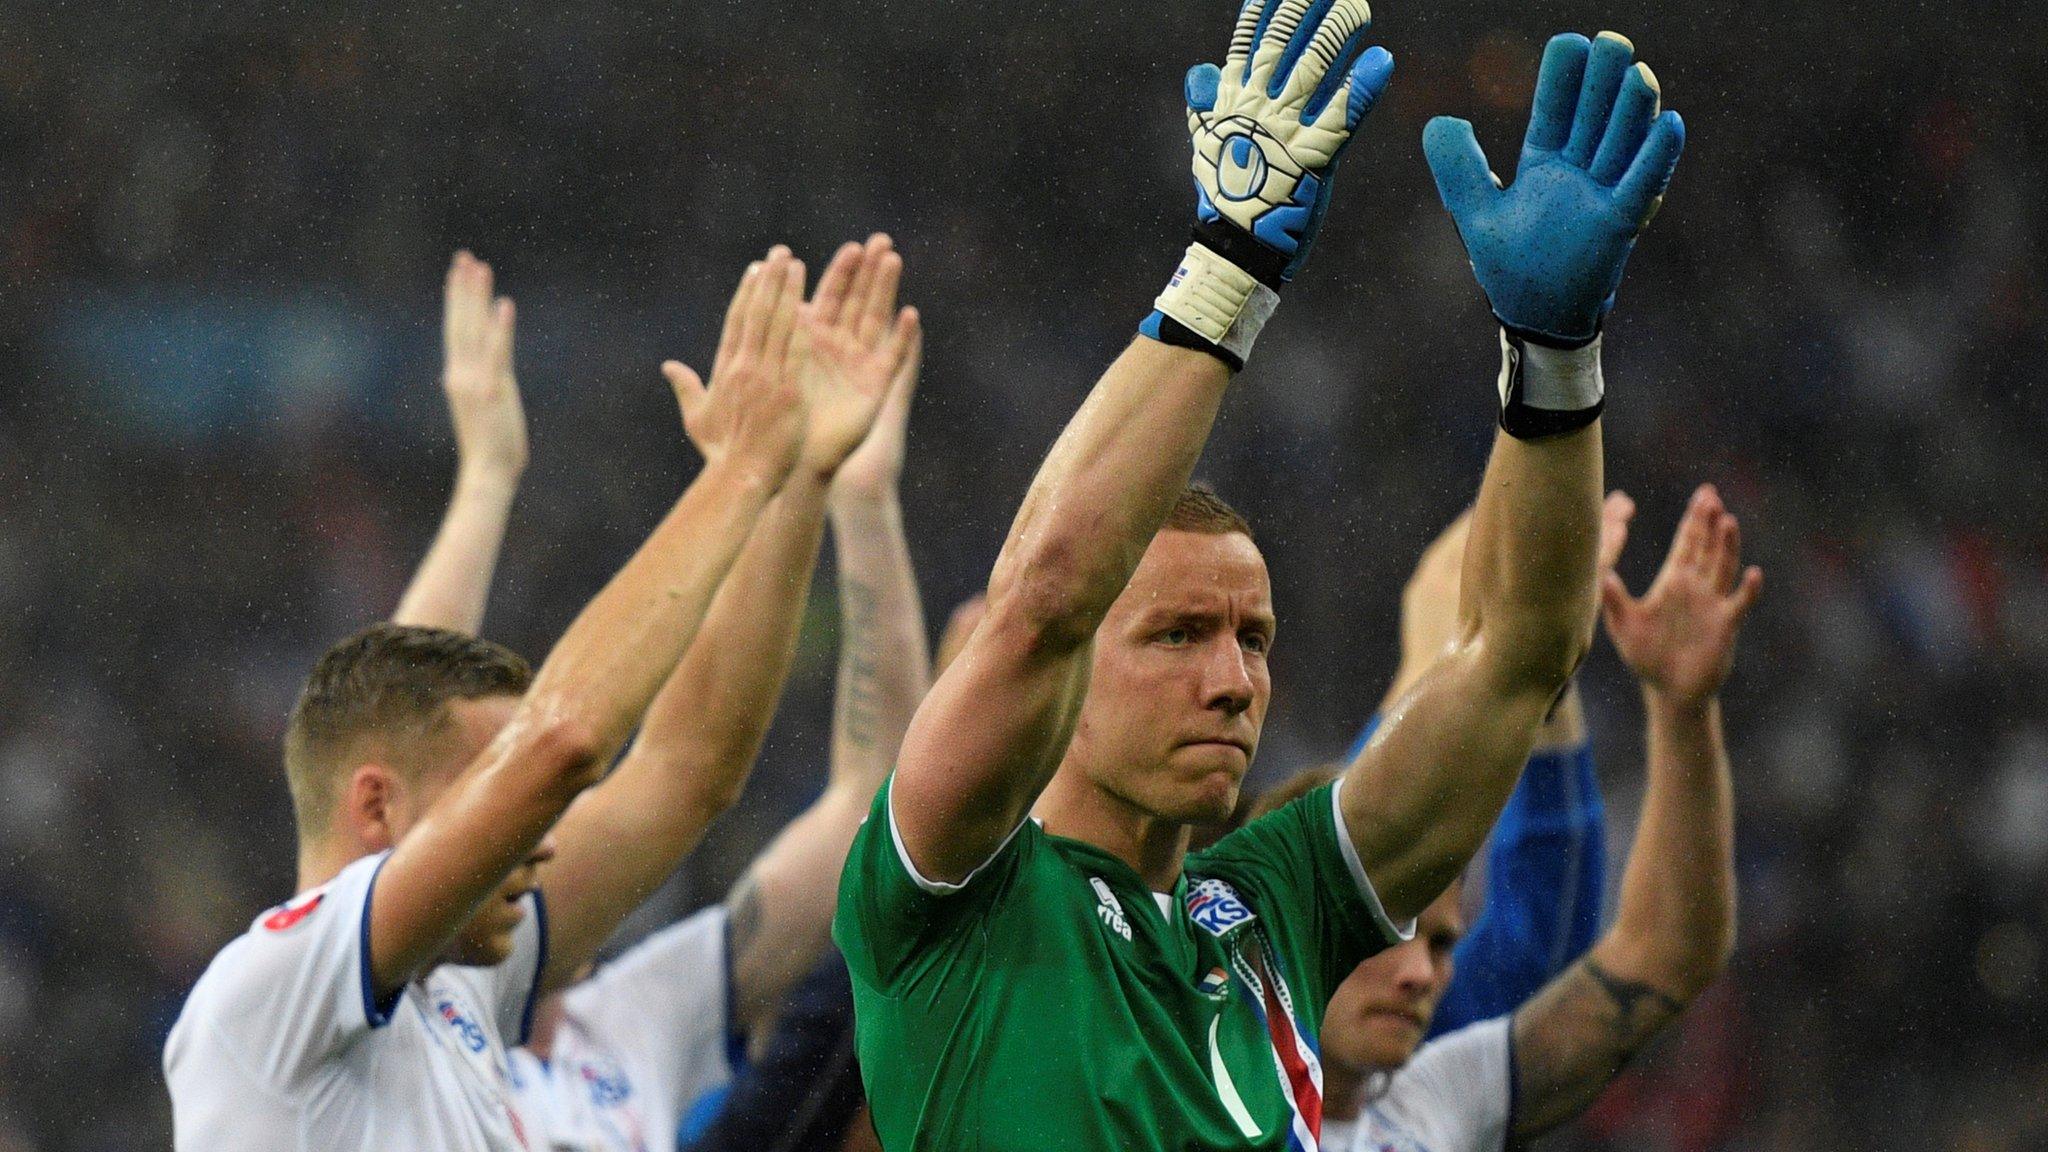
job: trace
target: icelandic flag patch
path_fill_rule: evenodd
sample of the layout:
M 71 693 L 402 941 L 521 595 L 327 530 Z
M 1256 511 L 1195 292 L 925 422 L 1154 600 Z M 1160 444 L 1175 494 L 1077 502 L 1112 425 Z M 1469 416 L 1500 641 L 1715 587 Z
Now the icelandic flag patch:
M 1254 919 L 1254 915 L 1229 884 L 1214 878 L 1200 881 L 1190 891 L 1187 897 L 1187 910 L 1191 920 L 1214 936 L 1220 937 Z

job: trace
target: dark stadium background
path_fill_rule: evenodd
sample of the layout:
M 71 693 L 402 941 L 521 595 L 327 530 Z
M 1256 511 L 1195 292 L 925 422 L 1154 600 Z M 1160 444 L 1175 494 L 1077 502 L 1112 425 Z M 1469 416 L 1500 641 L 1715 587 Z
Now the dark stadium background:
M 817 264 L 837 241 L 883 227 L 898 237 L 931 338 L 905 487 L 911 533 L 933 623 L 977 584 L 1040 453 L 1171 270 L 1190 213 L 1179 75 L 1224 46 L 1230 0 L 393 5 L 39 4 L 0 3 L 0 1150 L 128 1150 L 168 1144 L 158 1046 L 185 990 L 217 946 L 290 888 L 293 847 L 277 737 L 300 674 L 328 641 L 390 610 L 438 515 L 454 465 L 437 376 L 438 277 L 453 247 L 473 245 L 521 304 L 519 363 L 535 448 L 486 630 L 536 657 L 660 514 L 692 467 L 657 360 L 708 361 L 718 307 L 746 258 L 780 240 Z M 1719 482 L 1769 580 L 1727 695 L 1740 794 L 1741 944 L 1729 977 L 1556 1148 L 2033 1150 L 2048 1146 L 2048 522 L 2040 495 L 2048 452 L 2048 289 L 2043 252 L 2048 6 L 1719 0 L 1382 4 L 1375 13 L 1400 74 L 1344 164 L 1329 229 L 1228 408 L 1201 472 L 1254 517 L 1273 563 L 1283 624 L 1261 779 L 1340 750 L 1392 670 L 1397 592 L 1413 557 L 1474 489 L 1492 413 L 1493 332 L 1418 150 L 1428 114 L 1468 113 L 1507 172 L 1541 38 L 1563 28 L 1629 32 L 1690 124 L 1690 147 L 1667 205 L 1636 255 L 1609 336 L 1609 477 L 1644 503 L 1625 573 L 1640 587 L 1693 484 Z M 665 897 L 670 914 L 708 899 L 819 779 L 833 654 L 829 581 L 752 793 Z M 1617 845 L 1627 844 L 1639 765 L 1635 697 L 1604 644 L 1584 673 Z

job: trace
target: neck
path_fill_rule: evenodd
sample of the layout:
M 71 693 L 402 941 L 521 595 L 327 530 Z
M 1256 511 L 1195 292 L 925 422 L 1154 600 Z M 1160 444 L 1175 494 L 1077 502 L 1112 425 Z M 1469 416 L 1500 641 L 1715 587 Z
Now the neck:
M 1355 1120 L 1363 1109 L 1370 1077 L 1368 1072 L 1336 1064 L 1326 1059 L 1324 1064 L 1323 1111 L 1325 1118 L 1348 1122 Z
M 1190 827 L 1146 812 L 1125 799 L 1108 792 L 1073 769 L 1061 767 L 1033 808 L 1048 832 L 1094 845 L 1127 862 L 1153 891 L 1171 891 L 1180 874 L 1189 843 Z
M 331 835 L 322 839 L 309 841 L 302 840 L 299 849 L 295 895 L 329 882 L 349 865 L 369 854 L 362 846 L 343 842 L 341 837 Z

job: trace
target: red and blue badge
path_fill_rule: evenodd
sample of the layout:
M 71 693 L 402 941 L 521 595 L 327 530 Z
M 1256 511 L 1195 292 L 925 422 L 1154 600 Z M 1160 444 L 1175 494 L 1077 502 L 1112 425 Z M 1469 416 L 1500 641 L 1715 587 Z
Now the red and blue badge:
M 298 896 L 275 909 L 262 919 L 261 926 L 270 932 L 284 932 L 296 926 L 307 918 L 324 901 L 325 889 L 317 889 Z

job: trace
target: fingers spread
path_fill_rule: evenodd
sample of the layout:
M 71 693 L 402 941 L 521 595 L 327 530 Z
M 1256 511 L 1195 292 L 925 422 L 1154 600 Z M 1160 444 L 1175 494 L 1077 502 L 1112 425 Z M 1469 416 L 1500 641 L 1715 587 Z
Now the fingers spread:
M 1630 524 L 1636 509 L 1635 501 L 1624 492 L 1617 490 L 1608 496 L 1603 504 L 1601 530 L 1598 548 L 1598 566 L 1602 571 L 1614 568 L 1625 548 Z
M 867 285 L 868 293 L 855 333 L 863 344 L 871 344 L 879 338 L 895 312 L 903 265 L 901 255 L 885 247 L 877 256 L 870 256 L 876 265 L 875 274 Z
M 1611 186 L 1618 183 L 1641 148 L 1661 108 L 1660 90 L 1654 74 L 1647 64 L 1638 62 L 1628 71 L 1603 139 L 1590 167 L 1590 173 L 1597 182 Z
M 787 355 L 796 323 L 797 310 L 804 301 L 805 266 L 784 250 L 776 274 L 778 281 L 773 311 L 769 314 L 764 339 L 764 353 L 770 362 L 780 364 Z
M 1524 144 L 1524 150 L 1557 151 L 1568 142 L 1591 47 L 1590 43 L 1582 34 L 1566 33 L 1553 37 L 1547 45 L 1542 58 L 1532 112 Z
M 1618 196 L 1638 220 L 1646 224 L 1660 204 L 1684 147 L 1685 135 L 1683 120 L 1676 111 L 1666 110 L 1657 116 L 1644 143 L 1618 185 Z
M 838 323 L 856 274 L 863 261 L 865 250 L 861 244 L 849 241 L 839 248 L 818 282 L 813 299 L 813 313 L 818 321 L 827 325 Z
M 1697 488 L 1692 496 L 1673 541 L 1666 563 L 1667 568 L 1698 567 L 1706 550 L 1718 509 L 1718 501 L 1711 485 L 1702 485 Z
M 1752 566 L 1745 570 L 1740 583 L 1728 601 L 1729 618 L 1732 625 L 1740 625 L 1758 600 L 1763 583 L 1763 571 L 1758 567 Z
M 1564 159 L 1582 168 L 1589 165 L 1604 135 L 1625 75 L 1633 61 L 1633 45 L 1624 35 L 1604 30 L 1593 41 L 1577 103 L 1570 137 L 1564 150 Z
M 748 317 L 752 314 L 753 302 L 760 283 L 761 263 L 757 261 L 749 264 L 729 304 L 722 329 L 713 370 L 715 375 L 731 355 L 735 354 L 745 343 L 744 338 Z
M 1436 117 L 1426 124 L 1423 143 L 1426 157 L 1445 207 L 1459 221 L 1482 208 L 1500 191 L 1499 182 L 1490 169 L 1469 121 L 1449 117 Z
M 705 388 L 699 375 L 680 361 L 668 360 L 661 365 L 662 372 L 675 394 L 685 419 L 689 419 L 706 396 Z
M 1732 514 L 1724 512 L 1717 525 L 1716 537 L 1710 550 L 1713 566 L 1710 574 L 1714 591 L 1726 595 L 1733 591 L 1740 569 L 1741 539 L 1738 519 Z

